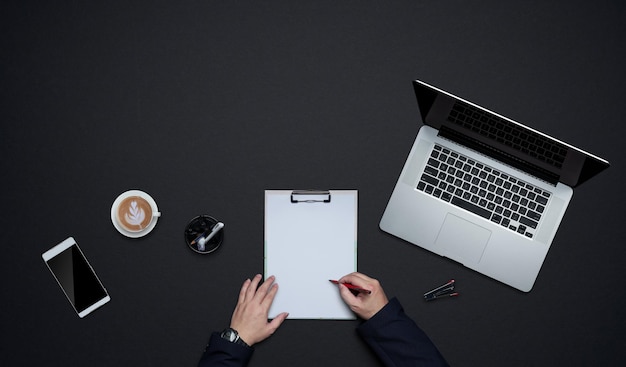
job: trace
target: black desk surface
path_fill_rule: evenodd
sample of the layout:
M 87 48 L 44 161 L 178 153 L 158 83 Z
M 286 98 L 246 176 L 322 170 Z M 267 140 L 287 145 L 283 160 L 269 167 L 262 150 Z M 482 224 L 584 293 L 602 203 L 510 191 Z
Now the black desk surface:
M 289 188 L 344 188 L 360 190 L 358 270 L 379 278 L 390 296 L 398 296 L 407 311 L 431 337 L 453 366 L 489 366 L 618 365 L 626 359 L 625 315 L 626 299 L 621 282 L 625 264 L 623 208 L 626 204 L 619 179 L 624 178 L 623 119 L 624 56 L 626 12 L 623 2 L 511 2 L 411 1 L 388 3 L 355 1 L 275 2 L 144 1 L 112 3 L 7 1 L 1 6 L 0 167 L 3 176 L 2 213 L 2 342 L 1 365 L 152 366 L 192 366 L 198 361 L 210 332 L 227 326 L 242 280 L 263 271 L 263 190 Z M 413 78 L 426 81 L 610 160 L 613 167 L 577 189 L 535 286 L 527 295 L 379 231 L 378 223 L 420 124 L 411 83 Z M 354 332 L 357 321 L 317 321 L 287 320 L 274 336 L 257 347 L 251 366 L 380 366 L 379 362 Z M 41 253 L 70 235 L 76 238 L 110 293 L 113 301 L 82 320 L 74 313 L 42 261 Z M 122 237 L 110 223 L 110 206 L 118 194 L 130 188 L 142 188 L 155 198 L 164 215 L 150 236 L 137 240 Z M 224 246 L 212 256 L 200 256 L 185 248 L 182 232 L 188 220 L 205 212 L 226 222 Z M 457 279 L 461 298 L 425 304 L 420 294 L 451 278 Z

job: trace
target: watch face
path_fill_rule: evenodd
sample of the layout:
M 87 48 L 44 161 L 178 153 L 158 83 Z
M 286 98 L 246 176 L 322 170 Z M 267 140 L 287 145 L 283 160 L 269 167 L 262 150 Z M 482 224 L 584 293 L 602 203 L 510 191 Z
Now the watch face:
M 221 336 L 225 339 L 231 342 L 234 342 L 237 338 L 238 335 L 237 334 L 234 330 L 229 328 L 229 329 L 224 330 L 224 331 Z

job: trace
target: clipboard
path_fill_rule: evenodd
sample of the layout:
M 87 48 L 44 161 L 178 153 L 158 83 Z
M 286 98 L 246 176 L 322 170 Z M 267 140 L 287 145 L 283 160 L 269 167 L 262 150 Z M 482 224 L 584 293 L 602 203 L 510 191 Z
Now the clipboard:
M 318 319 L 353 320 L 357 317 L 342 300 L 337 287 L 329 281 L 357 270 L 357 234 L 358 190 L 334 190 L 326 191 L 304 190 L 265 190 L 264 270 L 265 278 L 275 274 L 279 288 L 269 312 L 269 318 L 273 318 L 282 312 L 289 312 L 289 319 Z

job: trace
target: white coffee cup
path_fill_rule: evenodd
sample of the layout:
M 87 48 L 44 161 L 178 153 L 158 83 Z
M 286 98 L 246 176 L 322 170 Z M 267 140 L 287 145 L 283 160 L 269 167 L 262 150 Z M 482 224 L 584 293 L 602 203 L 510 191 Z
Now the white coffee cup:
M 155 226 L 158 219 L 161 215 L 153 198 L 148 194 L 139 190 L 130 190 L 119 195 L 112 205 L 111 212 L 111 219 L 116 229 L 125 236 L 136 238 L 147 235 Z

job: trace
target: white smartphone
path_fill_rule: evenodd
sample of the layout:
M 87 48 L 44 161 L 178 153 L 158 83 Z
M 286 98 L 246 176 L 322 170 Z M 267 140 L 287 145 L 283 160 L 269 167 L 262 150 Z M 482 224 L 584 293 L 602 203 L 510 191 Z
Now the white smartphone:
M 110 301 L 110 296 L 97 276 L 76 242 L 71 236 L 65 240 L 42 254 L 43 259 L 77 313 L 79 317 L 83 317 Z

